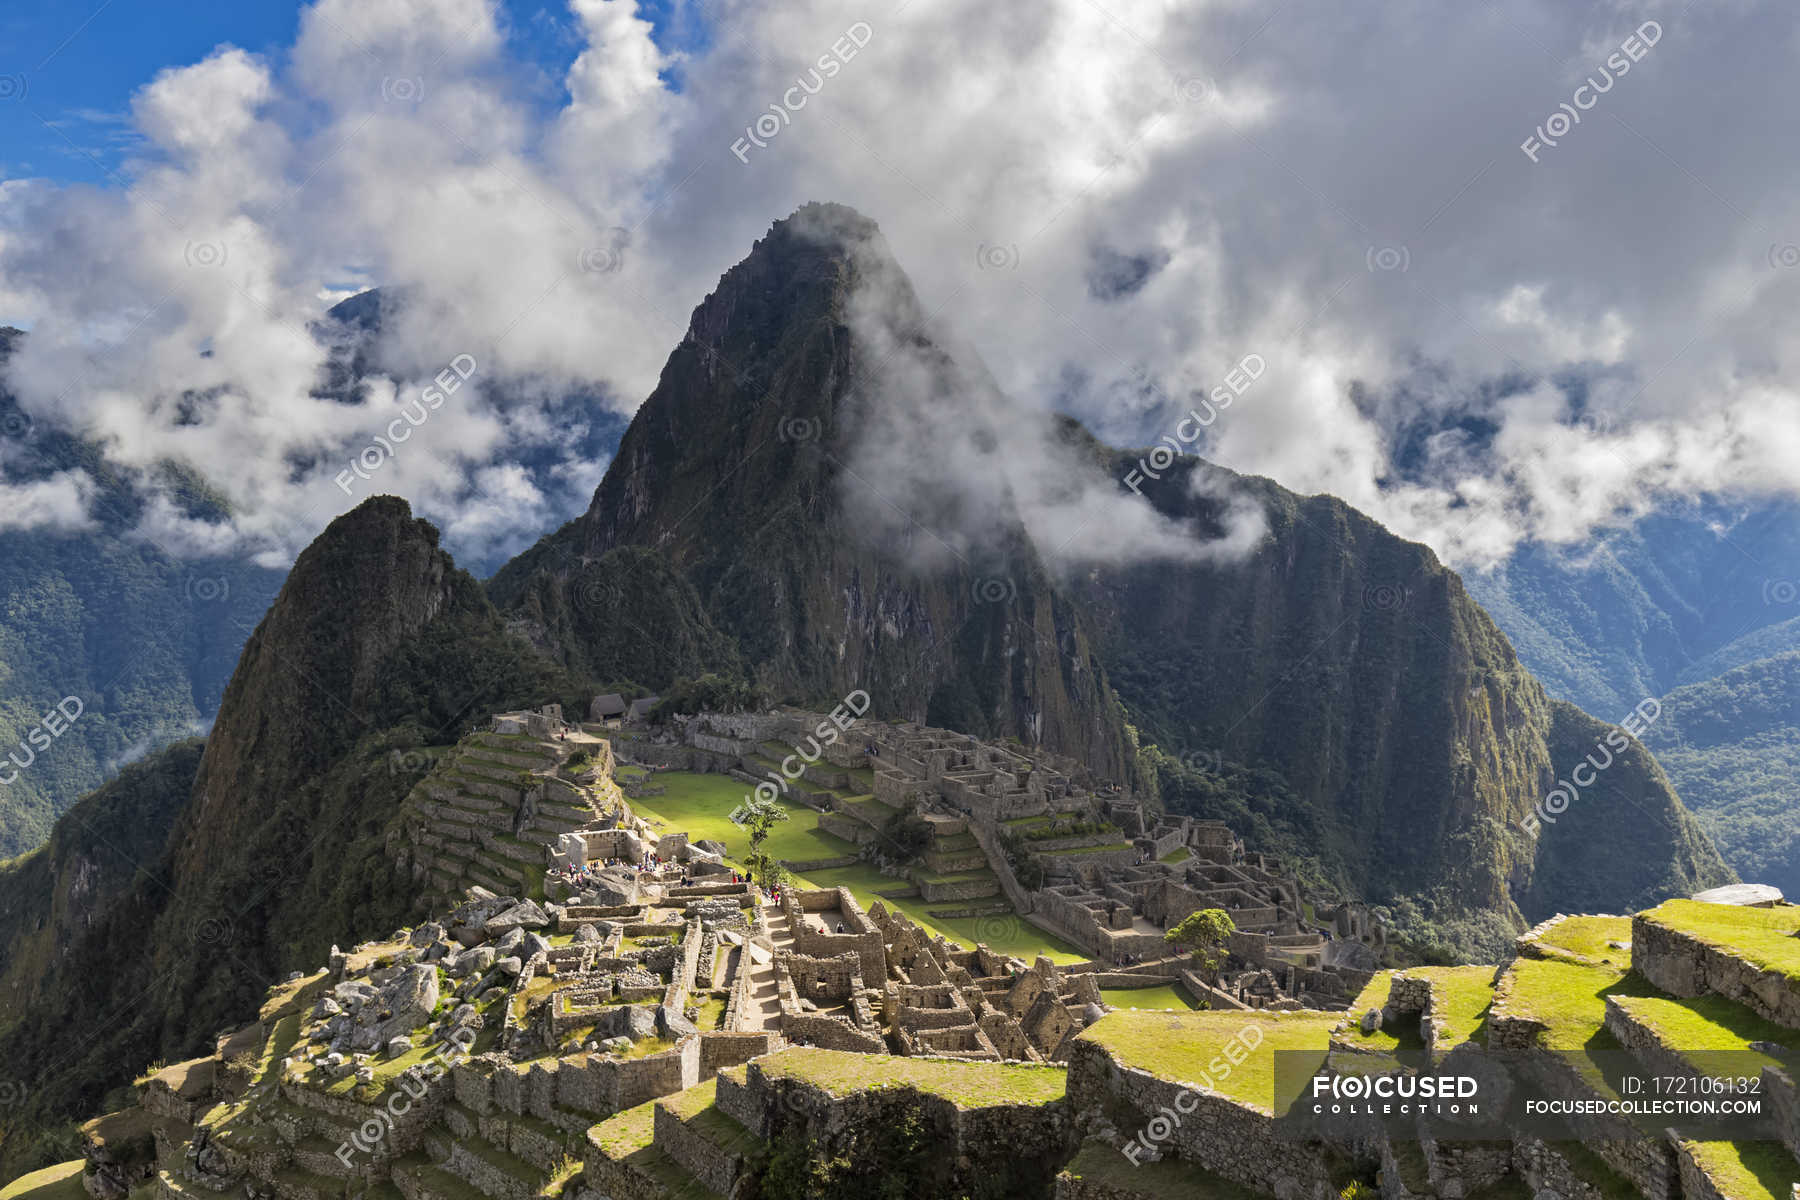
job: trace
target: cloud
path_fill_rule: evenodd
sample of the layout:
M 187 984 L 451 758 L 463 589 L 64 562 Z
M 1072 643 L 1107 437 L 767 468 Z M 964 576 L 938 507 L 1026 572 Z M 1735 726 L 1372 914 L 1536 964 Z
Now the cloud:
M 95 490 L 90 478 L 81 471 L 64 471 L 45 479 L 22 484 L 0 483 L 0 531 L 44 531 L 58 533 L 77 532 L 91 527 L 93 523 L 88 511 Z
M 658 44 L 634 0 L 575 0 L 567 23 L 584 41 L 551 112 L 490 0 L 317 0 L 289 53 L 268 60 L 228 46 L 146 83 L 130 109 L 138 145 L 119 188 L 0 182 L 0 306 L 32 331 L 7 380 L 37 422 L 59 421 L 97 436 L 120 465 L 190 462 L 232 501 L 224 530 L 154 530 L 281 560 L 352 502 L 331 480 L 457 354 L 482 363 L 481 384 L 438 412 L 380 476 L 479 554 L 499 554 L 579 509 L 602 444 L 558 445 L 553 432 L 586 405 L 627 412 L 647 394 L 697 302 L 773 220 L 816 198 L 846 202 L 879 221 L 930 319 L 956 330 L 993 375 L 977 385 L 1032 414 L 1062 408 L 1126 445 L 1153 442 L 1251 352 L 1269 365 L 1258 385 L 1207 428 L 1200 449 L 1219 463 L 1309 492 L 1331 491 L 1465 566 L 1494 560 L 1524 538 L 1575 541 L 1681 495 L 1795 493 L 1800 361 L 1800 166 L 1777 152 L 1796 101 L 1791 21 L 1773 0 L 1698 12 L 1640 3 L 1525 0 L 1432 10 L 1294 9 L 1275 4 L 974 6 L 931 0 L 859 14 L 815 0 L 773 6 L 725 0 L 680 53 Z M 406 294 L 379 349 L 382 383 L 353 403 L 316 395 L 330 349 L 315 334 L 323 302 L 359 279 Z M 1090 508 L 1112 500 L 1058 491 L 1054 442 L 1030 436 L 1006 463 L 1006 501 L 1066 527 L 1064 502 Z M 1551 147 L 1520 150 L 1647 20 L 1661 33 Z M 1169 531 L 1108 510 L 1126 545 L 1154 547 Z M 745 154 L 732 148 L 766 116 L 775 127 Z M 923 400 L 937 384 L 918 372 L 895 383 Z

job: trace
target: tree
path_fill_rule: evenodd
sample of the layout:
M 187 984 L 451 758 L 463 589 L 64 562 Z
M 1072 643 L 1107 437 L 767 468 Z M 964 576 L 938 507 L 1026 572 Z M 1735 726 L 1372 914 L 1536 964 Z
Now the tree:
M 766 887 L 779 882 L 780 864 L 764 853 L 763 847 L 774 825 L 789 818 L 787 812 L 774 799 L 753 794 L 732 815 L 732 819 L 748 832 L 749 848 L 745 861 Z
M 1190 951 L 1197 965 L 1202 967 L 1210 980 L 1216 980 L 1217 971 L 1223 966 L 1228 956 L 1229 936 L 1236 931 L 1235 923 L 1225 910 L 1212 908 L 1199 910 L 1189 915 L 1165 933 L 1165 942 L 1179 949 Z

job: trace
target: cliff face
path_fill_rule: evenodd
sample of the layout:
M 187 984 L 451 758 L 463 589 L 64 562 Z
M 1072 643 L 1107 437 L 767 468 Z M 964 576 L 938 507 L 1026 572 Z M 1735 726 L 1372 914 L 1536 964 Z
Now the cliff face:
M 1731 877 L 1648 753 L 1636 745 L 1604 771 L 1581 820 L 1543 824 L 1535 837 L 1521 822 L 1611 728 L 1547 696 L 1482 609 L 1427 547 L 1405 541 L 1331 496 L 1304 497 L 1186 458 L 1143 492 L 1162 512 L 1206 526 L 1219 521 L 1221 493 L 1252 500 L 1267 516 L 1270 533 L 1248 558 L 1238 562 L 1095 570 L 1072 585 L 1119 693 L 1147 737 L 1206 766 L 1239 763 L 1276 770 L 1304 813 L 1276 817 L 1312 834 L 1309 847 L 1337 882 L 1380 904 L 1406 901 L 1439 924 L 1475 914 L 1500 918 L 1455 939 L 1467 951 L 1560 909 L 1621 909 Z M 1113 478 L 1122 478 L 1137 458 L 1092 445 L 1091 452 Z M 1610 823 L 1612 836 L 1589 836 Z
M 0 867 L 0 920 L 8 1010 L 0 1027 L 0 1054 L 31 1087 L 0 1133 L 0 1167 L 18 1167 L 38 1154 L 38 1141 L 65 1116 L 97 1109 L 102 1096 L 154 1060 L 178 1061 L 209 1045 L 212 1034 L 252 1017 L 266 987 L 291 969 L 318 961 L 334 941 L 351 942 L 393 929 L 416 899 L 382 854 L 381 833 L 433 753 L 494 709 L 577 699 L 582 690 L 506 632 L 478 585 L 438 548 L 436 532 L 400 500 L 376 498 L 334 522 L 301 557 L 244 653 L 203 754 L 194 743 L 170 749 L 77 806 L 59 822 L 47 849 Z

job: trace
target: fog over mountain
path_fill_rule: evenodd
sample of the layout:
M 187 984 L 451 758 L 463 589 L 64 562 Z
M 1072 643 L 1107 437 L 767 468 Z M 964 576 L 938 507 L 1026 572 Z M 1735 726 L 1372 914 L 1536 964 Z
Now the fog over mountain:
M 571 427 L 561 399 L 580 391 L 625 414 L 644 396 L 690 305 L 772 218 L 810 199 L 841 200 L 878 219 L 930 310 L 974 346 L 1004 393 L 1039 411 L 1068 411 L 1117 444 L 1154 444 L 1249 354 L 1268 368 L 1190 447 L 1231 468 L 1341 497 L 1463 567 L 1497 562 L 1523 539 L 1570 545 L 1679 497 L 1793 495 L 1800 412 L 1792 387 L 1800 228 L 1791 157 L 1772 153 L 1793 107 L 1792 26 L 1773 2 L 1702 12 L 1643 3 L 1510 2 L 1434 13 L 1170 5 L 1114 12 L 1075 0 L 979 10 L 928 0 L 852 15 L 827 4 L 676 6 L 658 33 L 632 0 L 582 0 L 546 18 L 581 47 L 561 79 L 518 57 L 512 19 L 488 0 L 322 0 L 303 9 L 293 44 L 254 54 L 228 44 L 146 81 L 131 101 L 129 161 L 97 187 L 13 174 L 0 183 L 0 320 L 30 330 L 7 375 L 34 427 L 68 427 L 95 441 L 116 470 L 184 462 L 229 500 L 229 519 L 197 519 L 166 503 L 146 507 L 142 531 L 174 554 L 229 552 L 278 566 L 371 485 L 333 482 L 364 453 L 469 562 L 494 564 L 579 507 L 604 467 L 610 439 Z M 382 322 L 378 370 L 348 393 L 329 385 L 328 304 L 374 284 L 411 298 Z M 81 470 L 7 488 L 9 524 L 63 530 L 92 514 Z M 388 454 L 383 431 L 460 354 L 476 379 Z

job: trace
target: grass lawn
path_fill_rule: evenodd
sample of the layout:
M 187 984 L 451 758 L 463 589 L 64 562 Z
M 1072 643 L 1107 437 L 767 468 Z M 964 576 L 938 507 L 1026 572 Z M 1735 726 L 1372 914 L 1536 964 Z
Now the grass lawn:
M 997 952 L 1022 957 L 1029 963 L 1041 952 L 1060 963 L 1085 962 L 1087 955 L 1014 915 L 960 919 L 936 919 L 926 914 L 929 907 L 946 907 L 945 903 L 931 904 L 918 897 L 896 901 L 883 899 L 876 893 L 906 886 L 905 881 L 887 877 L 865 863 L 811 872 L 798 876 L 804 886 L 816 888 L 847 886 L 866 909 L 878 899 L 890 909 L 898 909 L 928 930 L 970 947 L 981 941 Z M 729 815 L 742 801 L 749 788 L 728 776 L 677 772 L 658 772 L 655 781 L 667 787 L 666 794 L 628 802 L 634 812 L 672 832 L 687 830 L 691 842 L 710 839 L 724 843 L 735 862 L 747 849 L 747 833 L 730 821 Z M 773 827 L 765 847 L 780 860 L 805 861 L 856 855 L 856 845 L 815 829 L 816 812 L 800 805 L 778 800 L 790 818 Z
M 1123 1011 L 1109 1014 L 1079 1035 L 1082 1040 L 1098 1042 L 1122 1065 L 1150 1071 L 1161 1077 L 1202 1086 L 1268 1113 L 1285 1112 L 1295 1096 L 1275 1094 L 1275 1051 L 1306 1052 L 1322 1064 L 1326 1058 L 1330 1031 L 1343 1014 L 1307 1012 L 1288 1013 L 1225 1011 L 1171 1013 Z M 1223 1059 L 1231 1043 L 1250 1049 L 1235 1066 Z M 1298 1086 L 1301 1072 L 1296 1072 L 1293 1082 Z M 1215 1069 L 1215 1062 L 1222 1062 L 1224 1070 Z
M 657 1101 L 653 1099 L 615 1114 L 590 1129 L 588 1139 L 609 1159 L 620 1161 L 652 1144 L 654 1116 Z
M 1103 1002 L 1116 1008 L 1193 1011 L 1199 1007 L 1185 989 L 1177 985 L 1168 985 L 1137 989 L 1101 989 L 1100 994 Z
M 1167 864 L 1179 864 L 1188 860 L 1191 856 L 1191 850 L 1185 846 L 1181 846 L 1162 857 L 1157 861 Z
M 1345 1015 L 1346 1029 L 1339 1038 L 1371 1053 L 1392 1055 L 1403 1049 L 1422 1049 L 1422 1041 L 1414 1031 L 1402 1031 L 1383 1024 L 1370 1033 L 1363 1033 L 1359 1024 L 1362 1014 L 1372 1009 L 1378 1012 L 1384 1008 L 1390 995 L 1393 970 L 1382 970 L 1375 973 L 1369 983 L 1351 1004 Z
M 1440 1055 L 1466 1042 L 1485 1043 L 1485 1030 L 1487 1014 L 1492 1002 L 1494 969 L 1490 966 L 1414 968 L 1409 974 L 1426 976 L 1433 982 L 1435 1003 L 1443 1008 L 1445 1019 L 1438 1048 Z
M 1787 1065 L 1782 1059 L 1749 1049 L 1752 1041 L 1769 1042 L 1795 1049 L 1800 1048 L 1800 1033 L 1767 1021 L 1732 1001 L 1711 995 L 1687 999 L 1660 996 L 1618 997 L 1617 1002 L 1627 1014 L 1653 1031 L 1664 1046 L 1680 1055 L 1700 1073 L 1719 1077 L 1758 1074 L 1764 1065 Z
M 84 1160 L 79 1159 L 47 1167 L 20 1177 L 0 1190 L 0 1200 L 86 1200 L 86 1193 L 82 1183 Z
M 1736 1200 L 1789 1200 L 1793 1182 L 1800 1177 L 1795 1160 L 1779 1142 L 1683 1142 L 1683 1148 L 1718 1187 L 1721 1194 Z
M 716 1030 L 720 1028 L 728 1003 L 727 998 L 716 996 L 706 996 L 697 1003 L 698 1014 L 694 1024 L 703 1032 Z
M 1435 1004 L 1443 1007 L 1445 1019 L 1437 1052 L 1440 1057 L 1464 1042 L 1485 1042 L 1485 1022 L 1492 999 L 1493 968 L 1486 966 L 1462 967 L 1421 967 L 1407 969 L 1408 976 L 1428 978 L 1432 982 Z M 1400 1028 L 1385 1026 L 1365 1035 L 1355 1023 L 1368 1009 L 1381 1010 L 1387 1004 L 1394 970 L 1378 971 L 1347 1011 L 1350 1027 L 1340 1038 L 1372 1053 L 1397 1054 L 1423 1051 L 1423 1040 L 1416 1021 L 1405 1020 Z
M 1800 931 L 1800 907 L 1762 909 L 1675 899 L 1639 914 L 1641 918 L 1687 935 L 1761 968 L 1779 972 L 1792 981 L 1800 981 L 1800 939 L 1793 936 Z
M 812 1083 L 834 1097 L 884 1088 L 909 1086 L 967 1108 L 1006 1104 L 1042 1104 L 1063 1098 L 1066 1092 L 1066 1069 L 1059 1065 L 934 1060 L 797 1047 L 783 1050 L 757 1060 L 760 1070 L 769 1078 L 796 1078 Z
M 666 832 L 687 831 L 690 841 L 715 840 L 727 845 L 729 856 L 739 862 L 748 849 L 748 832 L 730 821 L 730 815 L 753 790 L 748 786 L 725 775 L 666 771 L 656 773 L 655 782 L 667 789 L 663 795 L 627 800 L 632 810 L 645 819 L 662 825 Z M 815 810 L 783 799 L 777 802 L 790 818 L 773 826 L 764 848 L 778 859 L 801 861 L 856 855 L 858 849 L 854 844 L 817 829 Z
M 1511 964 L 1496 991 L 1493 1016 L 1519 1016 L 1543 1022 L 1547 1027 L 1538 1044 L 1546 1050 L 1563 1052 L 1588 1086 L 1602 1099 L 1617 1099 L 1617 1090 L 1607 1077 L 1603 1055 L 1611 1058 L 1615 1064 L 1622 1045 L 1604 1026 L 1606 997 L 1654 995 L 1654 991 L 1643 980 L 1604 967 L 1588 966 L 1561 960 L 1520 959 Z
M 1255 1200 L 1256 1194 L 1219 1178 L 1196 1166 L 1172 1159 L 1134 1164 L 1119 1150 L 1101 1141 L 1089 1140 L 1064 1170 L 1066 1174 L 1085 1181 L 1115 1188 L 1121 1192 L 1153 1195 L 1164 1200 Z
M 1536 944 L 1550 952 L 1562 950 L 1599 962 L 1607 963 L 1622 970 L 1630 968 L 1630 949 L 1619 950 L 1611 947 L 1608 942 L 1619 941 L 1629 946 L 1631 938 L 1631 921 L 1630 917 L 1574 916 L 1557 923 Z

